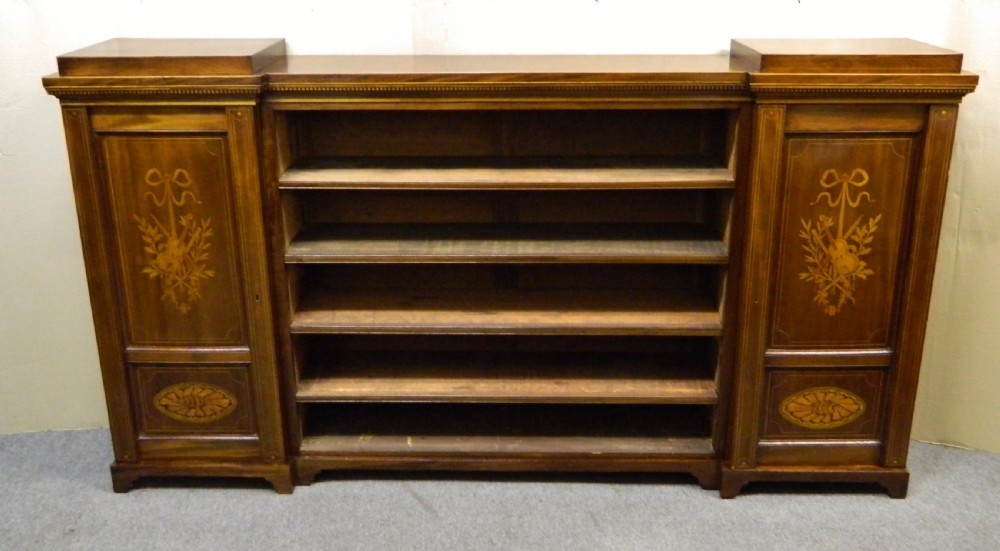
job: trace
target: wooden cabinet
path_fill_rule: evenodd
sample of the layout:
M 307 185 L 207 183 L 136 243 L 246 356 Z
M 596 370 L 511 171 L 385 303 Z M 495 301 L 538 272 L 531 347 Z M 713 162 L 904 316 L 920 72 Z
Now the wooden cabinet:
M 962 57 L 908 41 L 798 41 L 794 44 L 764 40 L 733 44 L 734 56 L 759 71 L 775 63 L 780 74 L 750 73 L 750 85 L 756 99 L 753 153 L 755 165 L 749 176 L 746 276 L 742 282 L 741 339 L 736 357 L 738 372 L 730 437 L 733 448 L 723 467 L 723 496 L 734 496 L 746 482 L 757 480 L 872 481 L 881 483 L 893 497 L 905 496 L 908 478 L 905 462 L 958 99 L 975 84 L 975 76 L 959 73 Z M 835 66 L 840 74 L 821 74 Z M 901 55 L 885 55 L 884 47 Z M 847 54 L 836 60 L 835 49 Z
M 894 497 L 906 493 L 905 457 L 957 101 L 976 86 L 976 76 L 960 73 L 961 55 L 910 41 L 735 41 L 731 56 L 645 57 L 388 57 L 284 56 L 282 41 L 119 40 L 68 54 L 44 84 L 62 100 L 116 453 L 115 488 L 123 491 L 140 475 L 233 475 L 266 477 L 282 492 L 326 469 L 421 469 L 687 472 L 731 498 L 747 482 L 759 480 L 851 480 L 883 483 Z
M 115 450 L 114 481 L 116 491 L 126 491 L 139 476 L 243 476 L 268 478 L 279 491 L 291 492 L 291 476 L 281 423 L 279 374 L 274 345 L 258 154 L 260 145 L 258 104 L 261 77 L 250 74 L 214 81 L 209 77 L 159 77 L 159 70 L 202 71 L 201 66 L 171 65 L 170 57 L 146 64 L 123 62 L 137 75 L 120 88 L 116 77 L 94 76 L 115 73 L 121 52 L 156 55 L 166 51 L 142 41 L 121 41 L 84 51 L 60 60 L 61 75 L 50 89 L 61 97 L 94 316 Z M 250 58 L 272 46 L 262 41 L 215 42 L 209 48 Z

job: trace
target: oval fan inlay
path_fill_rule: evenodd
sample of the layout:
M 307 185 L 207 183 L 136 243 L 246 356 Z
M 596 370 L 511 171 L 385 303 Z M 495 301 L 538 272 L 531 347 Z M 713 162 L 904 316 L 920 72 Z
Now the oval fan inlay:
M 809 388 L 789 396 L 782 401 L 779 408 L 780 414 L 787 420 L 799 426 L 814 429 L 829 429 L 845 425 L 857 419 L 864 413 L 865 407 L 864 401 L 854 393 L 840 388 L 831 387 Z
M 228 391 L 212 384 L 199 382 L 186 382 L 169 386 L 159 392 L 154 398 L 153 403 L 157 410 L 169 417 L 179 421 L 191 423 L 202 423 L 216 421 L 229 415 L 236 407 L 237 401 L 234 395 Z

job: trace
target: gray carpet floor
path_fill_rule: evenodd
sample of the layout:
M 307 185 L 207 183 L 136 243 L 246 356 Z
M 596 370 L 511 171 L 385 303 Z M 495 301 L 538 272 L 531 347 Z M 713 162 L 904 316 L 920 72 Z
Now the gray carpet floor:
M 687 476 L 390 475 L 366 474 L 322 476 L 311 487 L 299 487 L 292 496 L 279 496 L 258 481 L 142 482 L 130 494 L 112 494 L 107 467 L 111 460 L 107 430 L 0 435 L 0 550 L 137 550 L 436 549 L 646 549 L 881 550 L 904 549 L 1000 550 L 1000 455 L 918 443 L 912 444 L 910 496 L 904 500 L 891 500 L 873 486 L 828 486 L 752 485 L 735 500 L 721 500 L 715 492 L 703 491 Z

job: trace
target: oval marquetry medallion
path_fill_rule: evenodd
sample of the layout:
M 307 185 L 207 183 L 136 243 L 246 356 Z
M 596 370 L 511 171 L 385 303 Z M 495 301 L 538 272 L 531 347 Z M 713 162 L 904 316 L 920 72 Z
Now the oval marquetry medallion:
M 169 386 L 160 391 L 154 398 L 153 403 L 157 410 L 169 417 L 179 421 L 191 423 L 205 423 L 219 420 L 233 412 L 237 404 L 235 396 L 228 391 L 212 384 L 200 382 L 186 382 Z
M 780 414 L 787 420 L 799 426 L 812 429 L 830 429 L 845 425 L 857 419 L 864 413 L 865 403 L 860 397 L 849 391 L 834 387 L 820 387 L 803 390 L 789 396 L 782 401 L 779 408 Z

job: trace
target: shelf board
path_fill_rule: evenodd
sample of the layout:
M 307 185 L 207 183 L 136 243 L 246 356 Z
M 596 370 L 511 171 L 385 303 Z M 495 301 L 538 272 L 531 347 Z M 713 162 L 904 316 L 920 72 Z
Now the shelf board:
M 729 169 L 700 160 L 682 161 L 671 159 L 614 158 L 606 159 L 467 158 L 422 158 L 418 161 L 401 158 L 329 158 L 304 160 L 289 168 L 279 179 L 279 186 L 284 189 L 435 189 L 446 190 L 521 189 L 723 189 L 735 187 L 734 175 Z
M 469 455 L 476 456 L 507 455 L 592 456 L 626 456 L 630 455 L 651 456 L 711 456 L 713 451 L 711 438 L 681 437 L 639 437 L 531 436 L 508 437 L 500 436 L 468 436 L 382 435 L 363 434 L 359 435 L 317 435 L 303 437 L 299 455 L 308 456 L 333 455 L 402 455 L 441 454 L 451 456 Z
M 663 355 L 644 353 L 495 353 L 477 355 L 472 352 L 422 352 L 337 353 L 327 365 L 308 368 L 298 386 L 297 397 L 298 402 L 403 402 L 592 403 L 716 404 L 718 397 L 711 370 L 684 366 L 670 366 Z
M 297 263 L 453 262 L 457 263 L 502 262 L 514 263 L 549 262 L 647 263 L 700 263 L 723 264 L 728 261 L 727 247 L 718 237 L 698 226 L 672 225 L 579 224 L 565 225 L 417 224 L 346 224 L 309 227 L 300 232 L 289 245 L 286 254 L 286 262 Z
M 531 290 L 447 290 L 359 291 L 343 291 L 315 290 L 304 297 L 292 317 L 291 333 L 361 333 L 518 334 L 639 335 L 670 335 L 709 336 L 722 334 L 721 316 L 714 304 L 704 298 L 685 296 L 683 290 L 603 290 L 597 291 Z
M 319 404 L 306 406 L 306 422 L 300 455 L 427 455 L 432 454 L 486 456 L 512 455 L 619 456 L 711 455 L 713 451 L 706 406 L 499 404 Z

